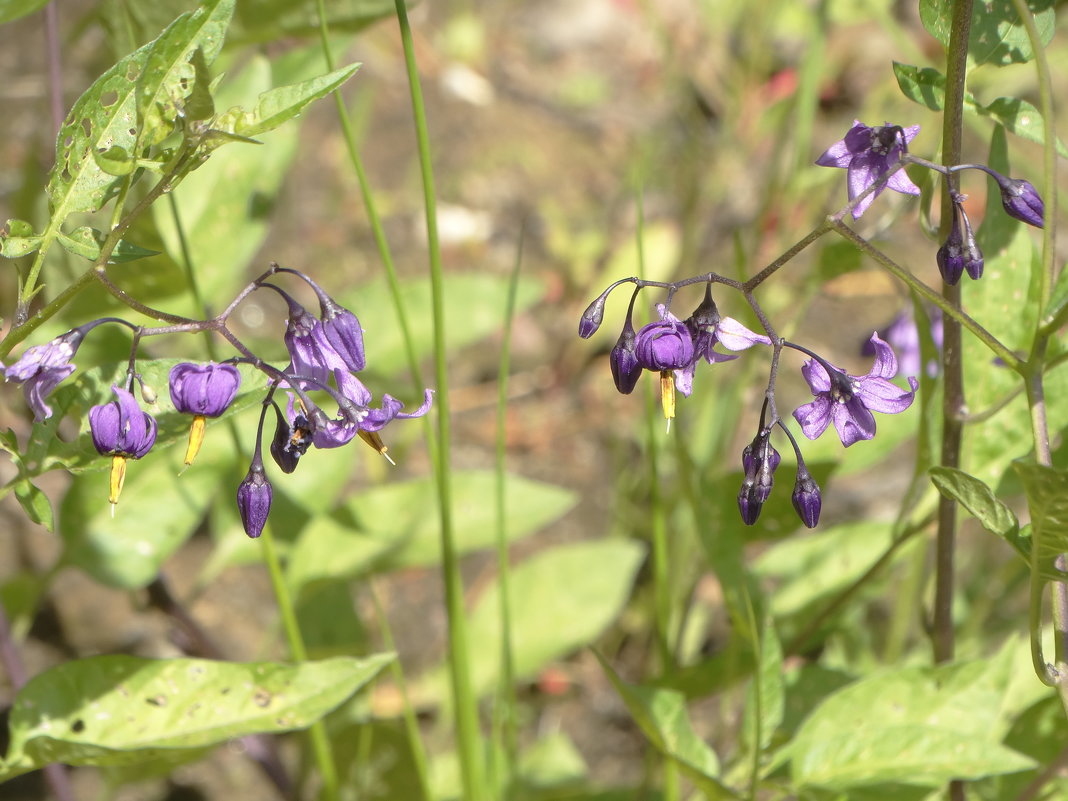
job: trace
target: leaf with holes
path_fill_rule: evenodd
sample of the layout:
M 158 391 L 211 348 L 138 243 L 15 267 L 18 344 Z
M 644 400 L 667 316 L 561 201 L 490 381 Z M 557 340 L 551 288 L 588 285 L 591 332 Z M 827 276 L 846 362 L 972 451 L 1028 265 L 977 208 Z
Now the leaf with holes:
M 123 58 L 99 78 L 76 102 L 57 137 L 57 157 L 47 188 L 55 227 L 71 213 L 96 211 L 108 201 L 123 180 L 101 168 L 93 153 L 138 152 L 138 141 L 157 141 L 154 134 L 144 138 L 138 126 L 160 121 L 154 116 L 139 120 L 139 111 L 155 103 L 160 92 L 170 92 L 176 77 L 198 48 L 213 58 L 217 53 L 233 9 L 234 0 L 214 0 L 191 14 L 180 17 L 155 40 Z M 168 57 L 172 60 L 169 68 L 166 62 Z
M 73 765 L 116 765 L 140 763 L 179 749 L 201 748 L 250 734 L 291 731 L 306 728 L 343 703 L 378 674 L 395 656 L 386 652 L 361 659 L 342 657 L 293 665 L 278 663 L 233 663 L 194 659 L 153 660 L 121 655 L 101 656 L 67 662 L 34 677 L 18 692 L 9 719 L 11 740 L 6 759 L 0 766 L 0 782 L 55 761 Z
M 253 137 L 272 130 L 301 113 L 307 105 L 337 89 L 359 69 L 360 64 L 353 64 L 327 74 L 292 85 L 274 88 L 260 95 L 255 109 L 251 111 L 238 107 L 232 108 L 212 122 L 212 131 L 246 137 Z M 221 145 L 226 140 L 218 140 Z

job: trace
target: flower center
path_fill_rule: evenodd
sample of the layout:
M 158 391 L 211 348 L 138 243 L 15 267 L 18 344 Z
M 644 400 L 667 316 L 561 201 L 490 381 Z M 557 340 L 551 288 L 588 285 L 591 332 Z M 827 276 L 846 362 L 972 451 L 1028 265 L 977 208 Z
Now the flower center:
M 859 385 L 845 374 L 836 370 L 831 373 L 830 380 L 831 385 L 830 390 L 830 396 L 836 403 L 847 403 L 852 400 Z

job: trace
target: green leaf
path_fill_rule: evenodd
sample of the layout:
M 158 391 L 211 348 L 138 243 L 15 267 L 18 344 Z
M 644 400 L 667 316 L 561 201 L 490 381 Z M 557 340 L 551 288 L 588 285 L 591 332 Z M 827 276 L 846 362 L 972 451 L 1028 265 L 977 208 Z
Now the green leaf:
M 181 16 L 151 44 L 137 81 L 136 92 L 136 113 L 139 129 L 136 151 L 163 141 L 186 116 L 186 101 L 193 96 L 199 80 L 201 87 L 194 98 L 190 119 L 200 118 L 203 112 L 207 65 L 214 61 L 220 50 L 233 12 L 235 0 L 215 0 L 194 13 Z
M 12 21 L 28 15 L 44 7 L 50 0 L 0 0 L 0 23 L 4 23 Z
M 347 700 L 372 679 L 395 657 L 391 654 L 379 654 L 363 659 L 344 657 L 292 665 L 271 662 L 233 663 L 194 659 L 153 660 L 121 655 L 98 656 L 64 663 L 31 679 L 17 694 L 9 720 L 11 740 L 6 763 L 0 766 L 0 781 L 56 761 L 74 765 L 123 765 L 158 757 L 173 749 L 202 748 L 253 733 L 273 733 L 305 728 Z
M 763 751 L 769 746 L 776 731 L 783 721 L 784 713 L 783 657 L 782 647 L 770 615 L 764 620 L 759 641 L 760 659 L 759 669 L 750 685 L 747 697 L 743 727 L 746 733 L 746 742 L 751 752 L 755 750 Z M 754 743 L 758 712 L 760 740 Z M 756 698 L 759 689 L 759 706 Z
M 100 255 L 100 250 L 105 238 L 103 233 L 88 226 L 84 226 L 77 229 L 70 234 L 58 233 L 57 238 L 60 244 L 67 250 L 75 255 L 85 258 L 91 261 L 96 261 Z M 159 251 L 150 250 L 128 242 L 120 240 L 111 253 L 108 263 L 120 263 L 157 255 Z
M 331 517 L 319 516 L 302 531 L 288 568 L 288 578 L 294 589 L 318 579 L 354 576 L 373 570 L 379 572 L 405 567 L 435 564 L 440 560 L 439 522 L 433 482 L 428 477 L 373 487 L 358 494 L 343 507 L 343 516 L 351 519 L 349 523 Z M 457 518 L 465 522 L 456 532 L 458 552 L 465 553 L 492 546 L 496 539 L 497 524 L 493 505 L 487 501 L 495 491 L 495 476 L 490 472 L 457 472 L 452 479 L 452 492 Z M 563 515 L 577 502 L 577 495 L 572 491 L 509 474 L 506 480 L 506 507 L 509 511 L 508 538 L 515 540 L 535 531 Z
M 1032 539 L 1039 543 L 1039 564 L 1051 564 L 1058 555 L 1068 551 L 1068 472 L 1023 461 L 1017 461 L 1012 464 L 1024 485 L 1031 519 Z
M 719 762 L 715 753 L 693 730 L 687 710 L 685 696 L 676 691 L 626 684 L 600 654 L 596 654 L 606 673 L 644 735 L 657 750 L 675 761 L 691 781 L 711 798 L 739 798 L 737 794 L 721 782 Z
M 162 58 L 169 53 L 174 60 L 172 64 L 177 69 L 197 47 L 217 51 L 235 0 L 214 0 L 191 14 L 183 15 L 156 39 L 120 60 L 92 84 L 75 103 L 57 137 L 56 161 L 47 186 L 54 226 L 74 212 L 93 212 L 102 207 L 116 190 L 123 179 L 102 169 L 93 153 L 113 153 L 116 146 L 126 153 L 137 153 L 142 136 L 138 101 L 155 101 L 157 92 L 165 89 L 159 83 L 171 74 Z M 145 73 L 151 55 L 153 59 L 151 69 Z M 185 41 L 177 41 L 178 36 L 187 37 Z M 153 134 L 147 138 L 157 142 Z
M 1004 706 L 1015 665 L 1009 648 L 991 659 L 929 668 L 906 668 L 882 672 L 843 688 L 822 702 L 801 726 L 789 748 L 795 787 L 817 786 L 840 791 L 883 783 L 898 782 L 936 788 L 953 779 L 972 779 L 1029 769 L 1036 763 L 1000 743 L 1008 727 Z
M 968 49 L 969 66 L 988 64 L 999 66 L 1030 61 L 1034 56 L 1027 33 L 1011 0 L 986 0 L 975 4 L 972 15 Z M 946 47 L 950 44 L 953 0 L 920 0 L 920 18 L 926 30 Z M 1043 45 L 1048 45 L 1053 35 L 1055 22 L 1053 3 L 1048 0 L 1027 0 Z
M 862 522 L 835 526 L 826 530 L 788 539 L 774 545 L 759 556 L 752 567 L 757 577 L 776 579 L 778 589 L 770 596 L 771 609 L 776 617 L 799 615 L 816 603 L 846 588 L 874 564 L 891 544 L 891 529 L 887 523 Z
M 294 37 L 317 35 L 319 30 L 316 0 L 248 0 L 239 5 L 236 15 L 234 36 L 241 41 L 265 42 Z M 380 19 L 395 14 L 396 8 L 393 0 L 333 0 L 325 5 L 328 29 L 333 33 L 358 31 Z
M 644 548 L 638 542 L 617 539 L 589 541 L 557 546 L 534 555 L 513 568 L 509 580 L 511 599 L 512 657 L 516 677 L 531 676 L 549 663 L 593 642 L 618 617 L 630 595 L 635 576 L 644 556 Z M 494 581 L 479 598 L 469 617 L 468 636 L 472 684 L 476 693 L 482 695 L 493 691 L 497 685 L 501 650 L 499 584 Z
M 33 522 L 44 526 L 50 531 L 54 531 L 54 517 L 50 501 L 44 492 L 27 479 L 18 482 L 15 486 L 14 493 L 19 503 L 29 519 Z
M 945 497 L 958 501 L 982 524 L 985 529 L 998 536 L 1006 539 L 1019 532 L 1019 524 L 1013 512 L 995 496 L 993 490 L 982 481 L 956 468 L 936 466 L 929 469 L 929 473 L 934 484 Z
M 1033 105 L 1025 100 L 1009 97 L 1000 97 L 985 106 L 973 103 L 966 104 L 966 108 L 982 116 L 990 117 L 1002 125 L 1009 131 L 1020 137 L 1039 144 L 1045 144 L 1045 138 L 1042 113 Z M 1056 142 L 1056 149 L 1059 155 L 1068 159 L 1068 147 L 1058 138 Z
M 272 130 L 301 113 L 307 105 L 337 89 L 360 68 L 360 64 L 353 64 L 322 76 L 296 84 L 272 89 L 260 95 L 256 108 L 251 112 L 238 107 L 233 108 L 213 121 L 211 128 L 245 137 L 253 137 Z
M 941 111 L 945 101 L 945 76 L 937 70 L 930 68 L 921 68 L 911 65 L 904 64 L 894 61 L 893 70 L 899 86 L 905 97 L 934 111 Z
M 34 252 L 40 247 L 43 237 L 36 234 L 32 225 L 26 221 L 15 219 L 10 219 L 6 222 L 5 231 L 0 232 L 0 256 L 7 258 L 18 258 Z

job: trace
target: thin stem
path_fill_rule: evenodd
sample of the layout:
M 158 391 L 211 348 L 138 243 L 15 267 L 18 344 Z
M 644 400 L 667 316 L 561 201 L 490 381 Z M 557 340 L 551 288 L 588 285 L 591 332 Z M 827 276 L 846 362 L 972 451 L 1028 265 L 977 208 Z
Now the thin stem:
M 509 553 L 508 549 L 506 491 L 507 405 L 510 368 L 510 350 L 525 232 L 521 229 L 515 261 L 509 283 L 498 373 L 498 387 L 495 474 L 496 540 L 501 649 L 500 656 L 499 700 L 495 710 L 503 744 L 505 771 L 501 781 L 490 786 L 509 788 L 516 774 L 518 754 L 517 709 L 515 693 L 515 671 L 512 646 L 512 626 Z
M 435 190 L 426 117 L 411 31 L 404 0 L 394 0 L 409 84 L 424 195 L 424 206 L 429 254 L 437 393 L 436 405 L 438 428 L 434 463 L 439 509 L 442 564 L 448 621 L 449 661 L 464 799 L 471 801 L 483 801 L 485 796 L 481 738 L 476 697 L 472 687 L 466 627 L 462 580 L 454 538 L 450 464 L 450 419 L 444 303 L 443 273 L 437 224 Z

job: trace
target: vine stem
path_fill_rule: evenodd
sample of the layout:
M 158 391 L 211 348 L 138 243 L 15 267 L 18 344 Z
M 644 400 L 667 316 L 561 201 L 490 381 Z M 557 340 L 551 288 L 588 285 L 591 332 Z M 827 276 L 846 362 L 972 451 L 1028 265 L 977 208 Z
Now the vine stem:
M 450 422 L 444 304 L 444 283 L 436 214 L 436 196 L 426 116 L 411 31 L 404 0 L 394 0 L 408 78 L 423 188 L 431 288 L 436 382 L 437 446 L 434 450 L 434 465 L 438 502 L 443 576 L 448 627 L 448 647 L 449 671 L 456 718 L 456 732 L 464 798 L 468 801 L 482 801 L 485 797 L 483 758 L 477 704 L 471 681 L 462 581 L 454 538 L 450 466 Z

